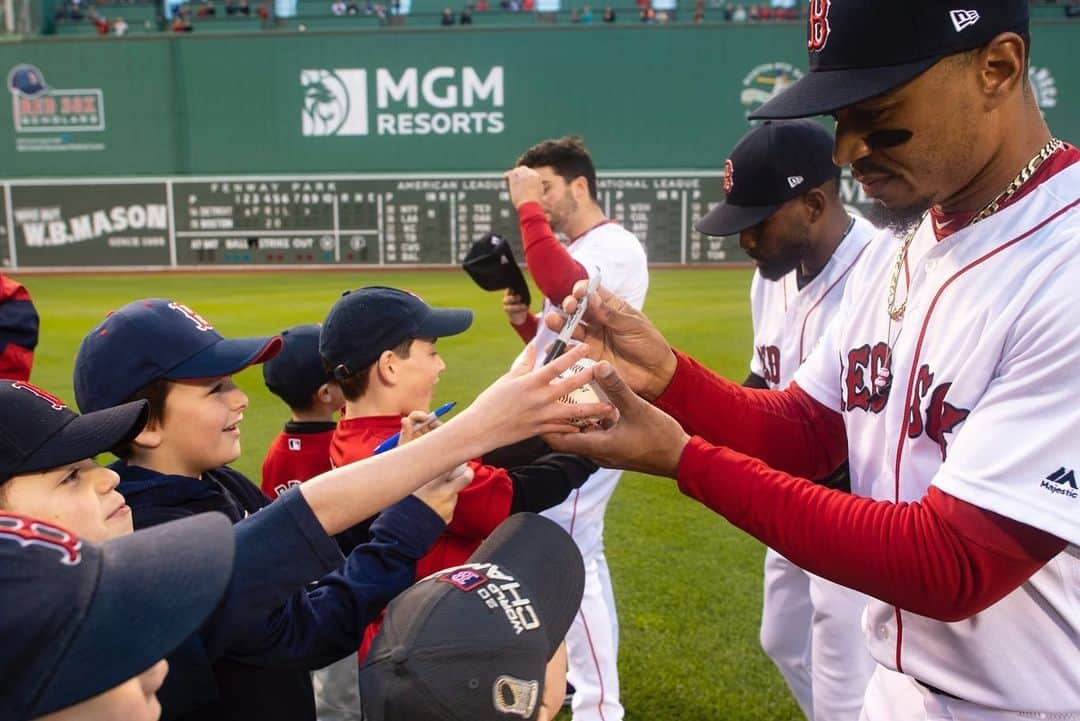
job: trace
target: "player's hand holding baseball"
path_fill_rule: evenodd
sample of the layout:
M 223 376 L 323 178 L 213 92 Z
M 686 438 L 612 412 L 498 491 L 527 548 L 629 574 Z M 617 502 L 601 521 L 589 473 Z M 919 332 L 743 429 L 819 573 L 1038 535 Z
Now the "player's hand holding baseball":
M 412 494 L 427 505 L 441 517 L 445 523 L 449 524 L 452 519 L 459 493 L 472 482 L 474 475 L 472 469 L 466 464 L 461 464 L 449 472 L 441 475 L 423 486 Z
M 504 174 L 512 203 L 516 209 L 526 202 L 540 202 L 543 195 L 543 186 L 541 177 L 535 169 L 524 166 L 518 166 Z
M 577 433 L 581 430 L 570 422 L 575 418 L 588 417 L 610 422 L 617 420 L 618 412 L 609 403 L 569 404 L 558 399 L 592 380 L 593 366 L 562 379 L 556 377 L 587 354 L 588 346 L 584 344 L 577 346 L 550 363 L 534 370 L 536 345 L 529 344 L 521 362 L 480 394 L 472 404 L 444 426 L 443 430 L 458 429 L 470 423 L 470 436 L 483 445 L 479 453 L 471 454 L 476 457 L 489 450 L 545 433 Z
M 510 289 L 507 289 L 503 297 L 503 310 L 507 315 L 511 324 L 515 326 L 519 326 L 526 322 L 530 313 L 529 308 L 523 301 L 520 296 L 515 293 Z
M 588 302 L 588 308 L 583 320 L 575 331 L 574 339 L 588 342 L 592 350 L 589 356 L 596 360 L 607 360 L 632 390 L 651 402 L 660 396 L 668 386 L 676 370 L 677 360 L 668 342 L 644 314 L 600 285 Z M 575 284 L 573 293 L 563 301 L 562 308 L 566 314 L 572 313 L 586 293 L 587 281 L 583 280 Z M 565 316 L 550 312 L 544 320 L 551 329 L 560 331 L 567 320 Z
M 592 458 L 602 466 L 639 471 L 660 476 L 675 477 L 683 450 L 690 438 L 677 421 L 640 397 L 622 380 L 609 363 L 601 362 L 593 367 L 595 380 L 619 411 L 618 421 L 613 424 L 605 422 L 606 430 L 594 430 L 586 433 L 568 434 L 559 433 L 546 435 L 545 440 L 555 449 Z

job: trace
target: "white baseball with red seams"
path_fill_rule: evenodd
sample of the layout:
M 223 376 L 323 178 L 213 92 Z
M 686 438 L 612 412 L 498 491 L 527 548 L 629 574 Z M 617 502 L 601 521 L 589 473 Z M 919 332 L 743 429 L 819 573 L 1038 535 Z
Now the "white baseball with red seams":
M 768 548 L 764 568 L 764 591 L 760 637 L 764 650 L 776 664 L 807 718 L 817 721 L 857 721 L 862 704 L 866 686 L 875 665 L 868 652 L 859 622 L 868 599 L 865 595 L 808 573 L 776 552 Z M 752 373 L 764 379 L 773 390 L 787 387 L 798 368 L 815 347 L 841 303 L 845 285 L 877 230 L 869 222 L 858 218 L 820 273 L 799 290 L 796 270 L 773 282 L 755 273 L 751 285 L 751 310 L 754 332 L 754 350 L 749 367 Z
M 906 678 L 880 670 L 871 684 L 864 719 L 927 718 L 922 699 L 952 711 L 940 718 L 1080 718 L 1080 499 L 1073 492 L 1080 455 L 1080 319 L 1076 295 L 1080 286 L 1080 164 L 1074 162 L 999 212 L 938 242 L 928 218 L 917 231 L 899 280 L 898 303 L 907 292 L 907 308 L 900 324 L 888 318 L 886 297 L 901 240 L 886 231 L 874 239 L 849 282 L 835 321 L 819 346 L 795 374 L 795 382 L 823 405 L 844 412 L 853 492 L 893 502 L 919 502 L 931 484 L 957 498 L 1059 537 L 1071 544 L 1006 598 L 964 621 L 943 623 L 871 599 L 863 627 L 873 656 L 883 668 L 906 673 Z M 881 689 L 897 682 L 910 684 L 920 716 L 903 716 L 901 710 L 880 708 Z M 890 355 L 892 383 L 887 400 L 875 392 L 873 379 Z M 914 679 L 964 700 L 956 701 L 914 685 Z

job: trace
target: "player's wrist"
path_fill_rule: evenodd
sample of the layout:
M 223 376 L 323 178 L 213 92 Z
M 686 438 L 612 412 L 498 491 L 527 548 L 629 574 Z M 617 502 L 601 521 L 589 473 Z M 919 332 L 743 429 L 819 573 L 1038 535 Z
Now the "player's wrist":
M 664 395 L 673 380 L 678 368 L 678 359 L 673 350 L 669 346 L 665 357 L 651 372 L 644 387 L 638 393 L 649 402 L 653 402 Z

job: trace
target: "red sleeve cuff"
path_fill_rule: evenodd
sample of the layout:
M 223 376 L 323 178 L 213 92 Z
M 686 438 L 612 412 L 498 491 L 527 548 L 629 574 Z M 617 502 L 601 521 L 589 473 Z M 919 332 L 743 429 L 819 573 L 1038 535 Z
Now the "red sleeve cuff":
M 539 325 L 538 317 L 530 313 L 526 319 L 521 325 L 515 325 L 511 324 L 512 327 L 526 345 L 533 340 L 536 336 Z

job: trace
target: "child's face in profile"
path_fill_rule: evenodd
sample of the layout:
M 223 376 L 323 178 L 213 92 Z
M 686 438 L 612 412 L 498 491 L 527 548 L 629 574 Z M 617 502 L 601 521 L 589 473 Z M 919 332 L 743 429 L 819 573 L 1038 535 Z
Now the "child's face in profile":
M 145 432 L 157 441 L 151 452 L 154 467 L 172 473 L 196 477 L 209 470 L 236 461 L 241 452 L 239 424 L 248 405 L 248 396 L 235 385 L 230 375 L 203 379 L 171 381 L 165 401 L 162 419 L 152 422 Z
M 437 351 L 434 339 L 415 339 L 412 344 L 407 358 L 396 357 L 395 363 L 398 400 L 403 415 L 412 411 L 430 409 L 439 378 L 446 365 Z
M 125 503 L 124 498 L 116 489 L 119 479 L 116 473 L 90 459 L 80 461 L 44 471 L 19 475 L 11 478 L 2 487 L 2 507 L 7 510 L 53 523 L 87 540 L 98 543 L 133 532 L 131 509 Z
M 161 714 L 161 707 L 155 693 L 161 686 L 168 672 L 167 661 L 161 660 L 144 672 L 105 692 L 80 703 L 57 712 L 40 717 L 35 721 L 113 721 L 120 719 L 127 721 L 158 721 Z

